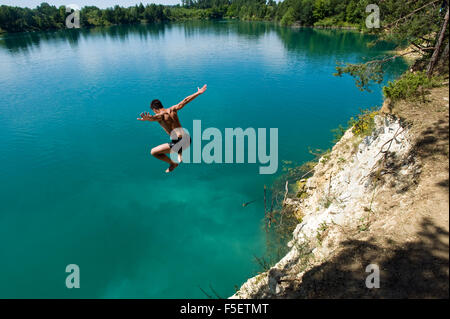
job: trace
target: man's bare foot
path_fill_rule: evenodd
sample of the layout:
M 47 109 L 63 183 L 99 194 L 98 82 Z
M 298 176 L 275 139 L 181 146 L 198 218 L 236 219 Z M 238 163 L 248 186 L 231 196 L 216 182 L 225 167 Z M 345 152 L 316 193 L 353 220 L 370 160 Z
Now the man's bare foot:
M 182 156 L 182 154 L 180 153 L 178 153 L 178 162 L 181 163 L 183 159 Z
M 170 165 L 168 169 L 167 168 L 165 172 L 168 173 L 173 171 L 179 164 L 175 163 L 174 163 Z

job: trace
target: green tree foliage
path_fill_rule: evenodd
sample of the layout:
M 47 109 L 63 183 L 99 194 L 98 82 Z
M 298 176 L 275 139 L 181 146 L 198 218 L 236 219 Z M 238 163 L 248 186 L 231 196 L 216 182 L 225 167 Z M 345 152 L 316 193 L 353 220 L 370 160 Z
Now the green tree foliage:
M 384 70 L 382 66 L 382 63 L 378 63 L 378 61 L 373 61 L 361 64 L 353 64 L 349 63 L 345 64 L 338 62 L 336 69 L 336 73 L 333 74 L 336 76 L 341 76 L 344 74 L 348 74 L 355 78 L 355 83 L 358 88 L 362 91 L 371 91 L 370 86 L 373 82 L 379 84 L 383 81 Z
M 60 15 L 65 9 L 59 9 L 54 6 L 51 6 L 47 3 L 43 3 L 34 9 L 5 6 L 5 5 L 0 6 L 0 29 L 10 32 L 30 31 L 37 30 L 44 30 L 60 28 L 64 27 L 65 15 Z
M 369 90 L 370 83 L 381 83 L 385 67 L 389 62 L 397 57 L 414 53 L 421 56 L 411 68 L 417 71 L 426 70 L 429 79 L 435 71 L 448 74 L 449 36 L 448 26 L 449 22 L 449 9 L 447 0 L 417 0 L 413 1 L 407 0 L 380 0 L 373 2 L 378 2 L 380 13 L 381 28 L 369 30 L 378 36 L 376 41 L 386 40 L 395 43 L 400 47 L 406 48 L 406 52 L 397 55 L 385 57 L 358 64 L 350 64 L 338 63 L 335 75 L 340 76 L 347 73 L 355 78 L 357 86 L 363 90 Z M 347 16 L 352 14 L 347 12 Z
M 134 24 L 142 21 L 149 22 L 160 22 L 172 19 L 172 11 L 177 9 L 177 7 L 170 7 L 161 5 L 151 4 L 144 6 L 142 3 L 133 7 L 125 8 L 117 5 L 112 8 L 103 9 L 93 6 L 86 6 L 81 9 L 80 16 L 82 27 L 102 26 L 124 24 Z M 27 31 L 48 30 L 65 28 L 65 22 L 66 18 L 69 14 L 64 6 L 58 8 L 45 3 L 43 3 L 34 9 L 15 7 L 2 5 L 0 8 L 0 29 L 9 32 L 20 32 Z
M 439 77 L 427 77 L 426 72 L 421 72 L 411 73 L 407 72 L 398 79 L 392 82 L 388 82 L 388 85 L 383 88 L 383 93 L 385 97 L 389 98 L 393 101 L 404 99 L 417 98 L 426 93 L 425 90 L 433 88 L 441 85 L 443 79 Z
M 301 25 L 312 26 L 316 24 L 324 26 L 347 26 L 362 27 L 365 16 L 363 0 L 285 0 L 278 3 L 274 0 L 181 0 L 180 5 L 170 6 L 151 4 L 143 5 L 142 3 L 128 8 L 117 6 L 113 8 L 101 9 L 94 6 L 88 6 L 81 9 L 81 25 L 85 27 L 121 24 L 132 24 L 144 22 L 152 23 L 156 22 L 192 19 L 216 19 L 231 18 L 245 20 L 260 20 L 280 22 L 285 25 L 297 24 Z M 44 3 L 34 9 L 5 6 L 0 6 L 0 29 L 9 32 L 14 32 L 57 29 L 65 27 L 65 19 L 67 15 L 63 6 L 57 8 Z

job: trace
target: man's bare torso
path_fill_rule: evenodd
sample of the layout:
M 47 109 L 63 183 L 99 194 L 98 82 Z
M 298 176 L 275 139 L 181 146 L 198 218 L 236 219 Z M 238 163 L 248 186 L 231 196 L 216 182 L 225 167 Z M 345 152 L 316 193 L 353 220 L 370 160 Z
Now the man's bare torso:
M 177 111 L 172 108 L 168 108 L 170 109 L 165 109 L 157 114 L 162 118 L 158 120 L 158 122 L 161 126 L 166 132 L 166 133 L 170 135 L 174 130 L 179 138 L 180 136 L 181 138 L 183 131 L 178 116 Z

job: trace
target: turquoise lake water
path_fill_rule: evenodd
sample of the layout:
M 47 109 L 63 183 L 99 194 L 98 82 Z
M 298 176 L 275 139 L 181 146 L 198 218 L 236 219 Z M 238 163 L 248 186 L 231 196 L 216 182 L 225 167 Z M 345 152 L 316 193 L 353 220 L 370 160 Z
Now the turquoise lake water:
M 269 185 L 277 175 L 259 175 L 258 164 L 183 164 L 170 175 L 163 173 L 167 165 L 150 156 L 150 148 L 170 140 L 156 123 L 135 121 L 138 113 L 149 110 L 149 102 L 156 97 L 166 106 L 172 106 L 207 82 L 208 91 L 179 112 L 181 123 L 191 131 L 193 120 L 202 120 L 202 127 L 229 128 L 279 128 L 279 173 L 284 159 L 300 163 L 311 158 L 307 148 L 329 148 L 332 144 L 332 129 L 344 123 L 360 109 L 380 105 L 382 100 L 380 87 L 373 87 L 373 93 L 360 92 L 350 77 L 332 77 L 336 61 L 354 62 L 381 55 L 386 47 L 366 48 L 369 37 L 351 31 L 292 29 L 261 23 L 231 22 L 191 22 L 151 26 L 132 26 L 9 35 L 0 40 L 0 297 L 53 298 L 206 298 L 200 288 L 212 294 L 211 286 L 220 296 L 226 297 L 259 269 L 253 257 L 263 255 L 265 250 L 263 191 L 264 184 Z M 80 268 L 80 289 L 67 289 L 65 284 L 67 264 L 77 264 Z M 388 68 L 387 79 L 397 76 L 406 65 L 400 60 Z M 260 199 L 244 208 L 241 203 Z

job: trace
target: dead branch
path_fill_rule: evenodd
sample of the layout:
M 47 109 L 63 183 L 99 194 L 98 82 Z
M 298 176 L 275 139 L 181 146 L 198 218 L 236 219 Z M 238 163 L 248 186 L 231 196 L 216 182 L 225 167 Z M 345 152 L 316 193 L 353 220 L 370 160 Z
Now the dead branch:
M 313 168 L 307 172 L 300 177 L 300 179 L 302 179 L 309 174 L 313 172 L 315 168 Z
M 400 54 L 390 57 L 384 59 L 372 60 L 365 63 L 363 64 L 373 64 L 377 63 L 382 64 L 394 59 L 410 54 L 417 52 L 414 50 L 404 53 Z
M 369 173 L 366 177 L 370 176 L 373 172 L 375 168 L 376 167 L 380 164 L 383 167 L 387 158 L 391 145 L 398 135 L 404 131 L 404 127 L 399 133 L 399 131 L 401 127 L 399 127 L 393 137 L 384 143 L 380 148 L 380 150 L 375 157 L 379 155 L 380 153 L 384 154 L 382 161 L 380 162 L 375 163 L 373 167 L 371 169 Z M 385 150 L 382 149 L 388 144 L 389 144 L 388 148 Z
M 406 19 L 421 10 L 428 6 L 440 1 L 442 0 L 435 0 L 431 2 L 427 4 L 426 4 L 421 7 L 414 10 L 410 13 L 406 15 L 405 16 L 398 19 L 384 27 L 384 29 L 387 29 L 393 26 L 393 25 L 397 26 L 398 22 L 399 22 Z
M 285 192 L 283 202 L 283 206 L 285 202 L 288 194 L 288 181 L 286 181 L 285 188 Z
M 207 293 L 206 294 L 206 290 L 205 292 L 200 286 L 198 287 L 209 299 L 213 299 L 213 297 Z
M 268 215 L 267 214 L 266 203 L 266 185 L 264 185 L 264 216 Z

